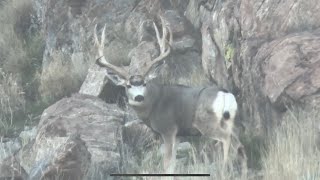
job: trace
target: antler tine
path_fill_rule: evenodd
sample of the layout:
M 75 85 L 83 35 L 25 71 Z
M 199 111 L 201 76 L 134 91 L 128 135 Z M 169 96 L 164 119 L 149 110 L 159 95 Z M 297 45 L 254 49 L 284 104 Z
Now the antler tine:
M 97 23 L 94 28 L 94 44 L 97 46 L 99 46 L 99 41 L 97 35 L 96 31 L 97 33 Z
M 162 16 L 160 16 L 161 22 L 163 28 L 162 29 L 162 41 L 160 45 L 160 50 L 162 55 L 165 51 L 166 40 L 167 34 L 167 27 Z
M 103 49 L 105 45 L 105 33 L 106 25 L 104 25 L 102 32 L 101 39 L 101 43 L 100 44 Z
M 157 41 L 158 43 L 163 42 L 161 40 L 159 31 L 154 21 L 153 24 L 156 34 Z M 160 43 L 159 45 L 161 45 Z M 161 49 L 161 48 L 160 47 L 160 49 Z
M 97 25 L 95 25 L 94 34 L 95 45 L 96 45 L 98 49 L 99 57 L 96 61 L 98 65 L 105 67 L 112 70 L 115 73 L 125 79 L 128 79 L 129 77 L 128 73 L 123 69 L 122 69 L 119 67 L 113 65 L 107 61 L 103 53 L 105 40 L 105 33 L 106 25 L 104 25 L 104 26 L 101 37 L 101 41 L 98 40 L 97 33 Z
M 160 61 L 169 55 L 169 54 L 171 50 L 172 41 L 173 41 L 171 28 L 167 25 L 166 25 L 164 20 L 163 17 L 160 16 L 162 27 L 162 37 L 160 37 L 159 29 L 158 28 L 154 22 L 153 23 L 156 34 L 157 39 L 160 49 L 160 55 L 149 63 L 147 63 L 146 68 L 144 75 L 145 76 L 149 73 L 153 65 Z M 169 33 L 169 43 L 167 39 L 168 33 L 168 31 Z
M 171 28 L 168 27 L 169 35 L 169 44 L 170 48 L 169 46 L 170 49 L 173 42 L 173 37 Z
M 97 25 L 96 23 L 94 31 L 94 35 L 95 45 L 96 45 L 98 49 L 99 57 L 104 56 L 103 53 L 104 46 L 105 36 L 105 31 L 106 25 L 104 26 L 101 38 L 101 42 L 99 42 L 99 40 L 97 36 Z

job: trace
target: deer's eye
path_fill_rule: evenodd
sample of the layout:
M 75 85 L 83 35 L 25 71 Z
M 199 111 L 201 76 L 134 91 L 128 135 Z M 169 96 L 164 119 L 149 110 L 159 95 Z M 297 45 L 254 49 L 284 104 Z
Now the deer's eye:
M 129 84 L 126 85 L 127 88 L 131 88 L 131 85 Z
M 144 83 L 143 86 L 146 87 L 146 83 Z

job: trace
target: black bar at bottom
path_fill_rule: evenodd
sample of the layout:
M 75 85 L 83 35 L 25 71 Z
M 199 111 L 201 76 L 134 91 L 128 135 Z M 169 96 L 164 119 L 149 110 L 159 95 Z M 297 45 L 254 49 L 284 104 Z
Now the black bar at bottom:
M 202 176 L 200 177 L 205 176 L 210 176 L 210 174 L 110 174 L 110 176 L 127 176 L 125 177 L 130 176 L 150 176 L 148 177 L 153 176 Z

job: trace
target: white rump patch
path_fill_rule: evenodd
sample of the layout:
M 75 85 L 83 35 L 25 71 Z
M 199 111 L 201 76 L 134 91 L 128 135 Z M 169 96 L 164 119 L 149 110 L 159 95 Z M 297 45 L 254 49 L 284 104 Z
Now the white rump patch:
M 213 103 L 213 110 L 216 115 L 219 121 L 220 120 L 221 120 L 223 116 L 224 108 L 225 104 L 224 99 L 225 93 L 221 91 L 220 90 L 217 94 L 216 98 Z
M 237 109 L 237 103 L 235 98 L 233 94 L 229 93 L 225 93 L 225 101 L 224 112 L 228 111 L 230 114 L 230 118 L 233 119 L 235 117 Z
M 232 119 L 235 117 L 237 109 L 237 103 L 235 98 L 234 95 L 230 93 L 226 93 L 222 91 L 219 91 L 217 94 L 216 98 L 213 103 L 213 110 L 219 120 L 221 120 L 223 117 L 224 112 L 229 112 L 230 116 L 230 119 Z

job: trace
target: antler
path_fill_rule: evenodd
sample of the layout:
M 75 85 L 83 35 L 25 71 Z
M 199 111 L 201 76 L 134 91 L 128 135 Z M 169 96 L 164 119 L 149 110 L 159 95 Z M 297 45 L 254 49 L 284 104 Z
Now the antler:
M 171 50 L 172 41 L 172 32 L 169 26 L 165 24 L 164 19 L 160 16 L 162 27 L 162 37 L 161 39 L 160 34 L 158 28 L 154 22 L 153 23 L 156 34 L 157 39 L 160 49 L 160 54 L 158 57 L 151 61 L 146 64 L 146 69 L 143 75 L 144 76 L 146 76 L 150 71 L 153 65 L 160 61 L 166 57 L 167 57 Z M 168 31 L 169 33 L 169 42 L 167 41 Z
M 125 79 L 127 79 L 129 78 L 129 74 L 123 69 L 114 65 L 110 64 L 106 59 L 103 53 L 104 47 L 105 35 L 105 31 L 106 25 L 104 26 L 101 37 L 101 42 L 99 42 L 97 35 L 97 25 L 95 25 L 94 34 L 94 36 L 95 44 L 98 49 L 99 59 L 98 57 L 97 61 L 96 61 L 98 65 L 111 69 L 113 72 Z

